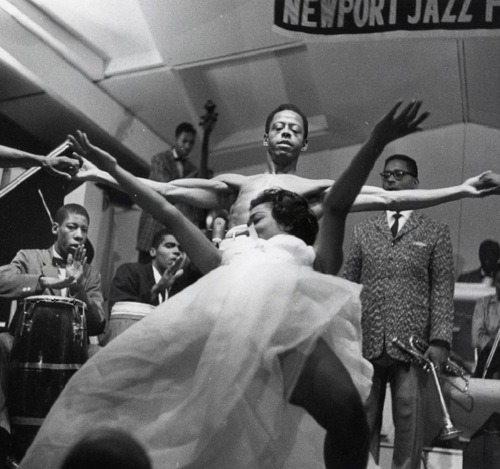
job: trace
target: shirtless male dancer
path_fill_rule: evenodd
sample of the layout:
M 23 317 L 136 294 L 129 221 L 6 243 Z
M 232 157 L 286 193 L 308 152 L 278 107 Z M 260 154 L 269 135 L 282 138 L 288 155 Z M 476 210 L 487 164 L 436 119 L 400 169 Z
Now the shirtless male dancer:
M 328 189 L 334 181 L 325 179 L 314 180 L 296 176 L 296 168 L 300 153 L 308 149 L 308 119 L 297 106 L 290 104 L 283 104 L 270 113 L 266 121 L 263 143 L 267 150 L 267 172 L 251 176 L 245 176 L 237 174 L 222 174 L 208 180 L 191 178 L 172 181 L 166 183 L 142 179 L 143 182 L 151 187 L 172 203 L 182 202 L 204 209 L 222 209 L 229 210 L 228 229 L 246 223 L 251 200 L 265 189 L 278 187 L 296 192 L 310 201 L 311 207 L 317 215 L 321 216 L 321 204 Z M 372 186 L 363 186 L 350 211 L 401 210 L 423 208 L 463 198 L 476 198 L 500 192 L 500 176 L 488 171 L 467 180 L 463 184 L 440 189 L 388 191 Z M 415 131 L 413 127 L 409 127 L 410 123 L 418 125 L 428 117 L 429 113 L 425 112 L 419 115 L 421 101 L 412 100 L 397 116 L 396 114 L 402 103 L 400 100 L 382 119 L 389 119 L 393 140 L 403 137 Z M 86 161 L 75 179 L 102 183 L 121 189 L 111 176 Z M 374 151 L 381 154 L 383 147 L 378 148 L 371 134 L 359 151 Z

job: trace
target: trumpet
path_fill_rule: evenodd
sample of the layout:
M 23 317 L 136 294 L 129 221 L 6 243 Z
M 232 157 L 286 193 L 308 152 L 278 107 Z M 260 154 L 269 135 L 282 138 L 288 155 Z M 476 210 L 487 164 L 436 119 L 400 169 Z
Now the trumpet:
M 445 362 L 444 371 L 450 375 L 458 377 L 462 379 L 464 383 L 464 387 L 460 388 L 454 384 L 452 385 L 456 388 L 462 393 L 467 394 L 469 389 L 469 379 L 466 377 L 470 375 L 470 373 L 457 363 L 450 358 L 448 358 L 446 364 Z M 414 335 L 409 338 L 409 342 L 410 346 L 422 354 L 425 354 L 429 346 L 424 340 L 417 336 Z
M 422 347 L 428 348 L 428 345 L 422 340 L 415 336 L 411 336 L 409 340 L 409 346 L 406 345 L 396 337 L 392 340 L 393 344 L 416 359 L 419 364 L 423 364 L 424 369 L 431 372 L 438 394 L 439 400 L 443 415 L 443 426 L 438 437 L 441 440 L 449 440 L 458 437 L 462 432 L 453 425 L 444 398 L 437 374 L 436 367 L 432 361 L 423 354 L 426 353 L 421 351 Z M 454 366 L 461 368 L 454 361 Z

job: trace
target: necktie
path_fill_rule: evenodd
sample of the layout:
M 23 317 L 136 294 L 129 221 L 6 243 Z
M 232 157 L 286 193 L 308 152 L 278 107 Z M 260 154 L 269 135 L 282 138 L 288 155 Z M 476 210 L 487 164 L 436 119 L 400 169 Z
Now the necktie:
M 398 212 L 397 212 L 392 216 L 394 217 L 394 221 L 390 228 L 392 233 L 393 237 L 397 237 L 396 236 L 398 232 L 399 224 L 399 219 L 402 215 Z

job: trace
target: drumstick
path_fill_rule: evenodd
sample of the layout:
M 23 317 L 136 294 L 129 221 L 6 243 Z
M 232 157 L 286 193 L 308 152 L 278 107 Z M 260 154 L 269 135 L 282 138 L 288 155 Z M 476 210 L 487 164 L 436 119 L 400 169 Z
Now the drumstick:
M 54 223 L 54 221 L 52 217 L 50 212 L 43 195 L 42 191 L 39 189 L 38 188 L 38 192 L 42 201 L 44 207 L 51 223 L 52 226 Z

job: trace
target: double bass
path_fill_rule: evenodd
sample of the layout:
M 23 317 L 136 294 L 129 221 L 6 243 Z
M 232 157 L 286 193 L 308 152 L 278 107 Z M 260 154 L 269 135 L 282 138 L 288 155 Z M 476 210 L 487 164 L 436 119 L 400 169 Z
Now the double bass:
M 208 100 L 204 107 L 206 111 L 204 115 L 200 119 L 199 125 L 203 128 L 203 132 L 201 154 L 200 162 L 198 172 L 198 177 L 207 179 L 212 177 L 213 173 L 208 167 L 209 149 L 209 140 L 218 118 L 218 113 L 215 112 L 216 106 L 211 100 Z
M 201 154 L 197 177 L 207 179 L 211 178 L 213 175 L 213 171 L 208 167 L 209 151 L 209 144 L 210 136 L 215 126 L 219 114 L 215 112 L 216 106 L 211 100 L 208 100 L 204 107 L 206 111 L 200 118 L 199 124 L 203 130 Z M 211 211 L 212 210 L 200 209 L 196 209 L 193 217 L 193 221 L 198 227 L 204 231 L 209 230 L 211 226 L 213 217 Z

